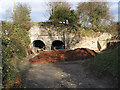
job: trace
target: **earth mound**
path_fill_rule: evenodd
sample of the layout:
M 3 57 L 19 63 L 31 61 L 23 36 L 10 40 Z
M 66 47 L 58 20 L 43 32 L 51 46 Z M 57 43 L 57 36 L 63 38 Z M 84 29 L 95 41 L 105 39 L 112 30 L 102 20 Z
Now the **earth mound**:
M 46 51 L 42 53 L 41 53 L 34 57 L 28 60 L 30 61 L 30 62 L 34 64 L 37 63 L 45 64 L 50 63 L 62 62 L 67 61 L 82 60 L 86 59 L 91 58 L 97 55 L 97 53 L 93 50 L 91 50 L 87 48 L 78 48 L 74 50 L 60 49 L 52 51 Z

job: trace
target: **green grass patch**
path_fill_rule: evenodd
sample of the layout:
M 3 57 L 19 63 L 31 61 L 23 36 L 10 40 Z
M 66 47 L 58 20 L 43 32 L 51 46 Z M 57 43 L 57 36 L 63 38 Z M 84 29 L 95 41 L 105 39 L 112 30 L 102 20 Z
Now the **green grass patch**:
M 120 73 L 118 73 L 118 63 L 119 65 L 118 60 L 118 48 L 113 48 L 115 49 L 110 49 L 97 55 L 97 56 L 92 59 L 91 60 L 90 64 L 89 65 L 90 69 L 94 72 L 95 72 L 95 75 L 100 76 L 104 74 L 106 72 L 108 72 L 112 74 L 112 76 L 117 77 L 120 75 Z

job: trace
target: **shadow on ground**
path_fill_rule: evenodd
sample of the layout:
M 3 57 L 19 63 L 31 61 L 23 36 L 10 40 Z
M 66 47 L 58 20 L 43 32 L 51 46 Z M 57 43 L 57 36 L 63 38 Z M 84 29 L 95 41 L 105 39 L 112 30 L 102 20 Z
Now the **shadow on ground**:
M 20 64 L 20 69 L 23 76 L 24 83 L 26 88 L 112 88 L 114 87 L 111 82 L 111 80 L 107 79 L 102 80 L 97 78 L 93 76 L 93 74 L 88 71 L 85 65 L 87 65 L 88 64 L 84 64 L 90 60 L 82 60 L 67 62 L 63 62 L 55 64 L 32 64 L 27 60 L 26 60 Z

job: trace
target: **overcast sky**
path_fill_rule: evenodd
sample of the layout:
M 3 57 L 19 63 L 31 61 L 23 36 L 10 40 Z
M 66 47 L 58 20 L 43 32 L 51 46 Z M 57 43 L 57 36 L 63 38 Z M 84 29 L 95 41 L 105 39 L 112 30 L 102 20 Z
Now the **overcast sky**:
M 32 20 L 30 21 L 37 22 L 43 22 L 47 20 L 48 20 L 49 15 L 47 11 L 47 6 L 46 4 L 51 0 L 43 0 L 45 1 L 41 0 L 0 0 L 0 20 L 5 20 L 6 16 L 7 16 L 6 14 L 6 10 L 12 10 L 14 6 L 14 3 L 20 2 L 28 4 L 31 8 L 32 9 L 31 14 L 31 18 Z M 107 0 L 107 2 L 111 2 L 110 9 L 113 14 L 115 18 L 114 21 L 118 21 L 118 3 L 120 0 Z M 72 9 L 76 9 L 77 4 L 81 1 L 83 2 L 87 2 L 89 0 L 67 0 L 65 1 L 69 1 L 70 5 L 71 5 Z M 94 0 L 96 1 L 98 0 Z

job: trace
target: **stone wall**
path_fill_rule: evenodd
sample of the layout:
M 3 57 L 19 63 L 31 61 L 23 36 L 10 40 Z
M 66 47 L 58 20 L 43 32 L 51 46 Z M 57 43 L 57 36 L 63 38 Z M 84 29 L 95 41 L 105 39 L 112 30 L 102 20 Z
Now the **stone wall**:
M 55 40 L 61 40 L 65 45 L 66 49 L 84 48 L 88 48 L 93 50 L 98 51 L 98 41 L 101 47 L 100 50 L 102 50 L 106 49 L 107 45 L 107 44 L 106 40 L 111 38 L 113 36 L 107 33 L 104 33 L 98 37 L 95 38 L 91 37 L 82 37 L 82 38 L 78 35 L 77 34 L 73 34 L 69 33 L 69 29 L 65 28 L 67 30 L 61 30 L 61 28 L 57 27 L 55 29 L 55 27 L 51 25 L 51 27 L 40 27 L 39 24 L 35 24 L 29 31 L 29 36 L 31 40 L 32 43 L 35 40 L 40 40 L 44 42 L 46 46 L 47 50 L 50 50 L 52 42 Z
M 60 28 L 56 28 L 52 27 L 52 26 L 48 28 L 49 27 L 41 27 L 37 24 L 34 25 L 34 26 L 30 28 L 29 32 L 29 36 L 31 40 L 31 44 L 34 40 L 40 40 L 44 42 L 46 46 L 47 50 L 50 50 L 52 42 L 56 40 L 60 40 L 61 41 L 65 44 L 66 48 L 69 46 L 70 48 L 70 45 L 68 45 L 70 41 L 71 42 L 72 42 L 74 35 L 70 34 L 66 32 L 67 33 L 63 32 L 65 30 L 60 30 Z M 72 43 L 71 44 L 72 46 Z
M 95 37 L 83 37 L 82 40 L 73 47 L 71 47 L 71 49 L 80 48 L 88 48 L 94 50 L 98 52 L 99 51 L 98 46 L 99 48 L 98 44 L 99 42 L 100 48 L 101 46 L 100 51 L 101 51 L 107 48 L 107 42 L 108 44 L 107 39 L 111 39 L 112 35 L 107 33 L 104 33 L 102 34 L 98 37 L 94 38 Z

